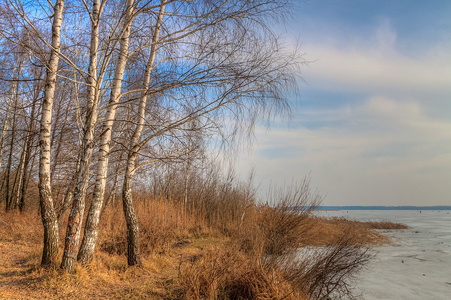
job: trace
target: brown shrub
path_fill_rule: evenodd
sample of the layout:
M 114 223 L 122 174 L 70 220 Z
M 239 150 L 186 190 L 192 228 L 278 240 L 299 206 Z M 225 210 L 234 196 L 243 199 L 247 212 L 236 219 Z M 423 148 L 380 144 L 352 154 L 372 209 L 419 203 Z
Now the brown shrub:
M 397 230 L 406 229 L 410 228 L 407 225 L 399 223 L 387 221 L 369 221 L 367 222 L 363 222 L 367 227 L 371 229 L 386 230 Z
M 180 271 L 181 284 L 179 297 L 183 299 L 260 299 L 303 299 L 302 295 L 293 293 L 291 286 L 284 278 L 280 271 L 276 269 L 269 270 L 264 268 L 258 259 L 253 259 L 236 249 L 230 248 L 225 248 L 210 252 L 188 264 L 181 266 Z
M 379 232 L 375 230 L 375 225 L 364 222 L 335 217 L 331 218 L 311 217 L 305 221 L 312 224 L 308 228 L 308 230 L 301 241 L 301 245 L 307 245 L 322 246 L 339 244 L 343 236 L 347 234 L 352 235 L 353 239 L 356 243 L 371 245 L 379 245 L 389 243 L 390 239 Z M 405 225 L 400 224 L 400 227 Z
M 235 239 L 239 244 L 238 248 L 250 257 L 258 257 L 263 271 L 268 272 L 275 272 L 281 275 L 283 279 L 290 287 L 292 295 L 308 295 L 309 299 L 325 299 L 330 296 L 336 299 L 353 298 L 353 280 L 374 255 L 369 245 L 379 243 L 383 238 L 380 234 L 369 228 L 368 224 L 341 219 L 325 219 L 312 216 L 315 206 L 319 203 L 320 197 L 310 191 L 309 180 L 304 180 L 301 184 L 287 190 L 279 190 L 273 193 L 274 207 L 266 205 L 252 210 L 249 214 L 249 218 L 253 219 L 251 223 L 247 223 Z M 299 251 L 300 245 L 316 245 L 316 247 L 306 247 Z
M 269 256 L 282 256 L 296 250 L 301 244 L 302 240 L 310 228 L 311 223 L 305 222 L 322 199 L 319 195 L 311 190 L 309 178 L 305 178 L 302 182 L 294 185 L 285 189 L 272 189 L 269 195 L 270 202 L 273 202 L 273 208 L 266 206 L 261 208 L 257 222 L 259 227 L 262 232 L 264 243 L 263 250 L 263 254 Z
M 300 249 L 296 257 L 287 258 L 281 266 L 286 279 L 290 282 L 295 290 L 300 290 L 308 295 L 309 299 L 354 299 L 353 283 L 356 277 L 365 267 L 375 254 L 369 246 L 357 243 L 351 233 L 345 233 L 341 238 L 339 242 L 333 245 L 321 247 L 307 247 Z
M 150 269 L 164 279 L 158 281 L 160 290 L 151 292 L 166 298 L 185 299 L 297 299 L 319 299 L 330 296 L 335 298 L 352 298 L 352 280 L 373 255 L 367 244 L 377 244 L 384 238 L 372 228 L 386 228 L 393 225 L 370 222 L 365 223 L 336 218 L 328 219 L 313 217 L 313 212 L 321 197 L 310 190 L 309 182 L 306 178 L 302 183 L 288 189 L 273 190 L 270 196 L 270 205 L 256 205 L 248 189 L 240 194 L 240 189 L 217 183 L 216 187 L 211 189 L 212 201 L 205 200 L 186 204 L 182 202 L 164 198 L 135 198 L 141 236 L 141 247 L 146 268 L 143 272 L 147 276 Z M 126 252 L 126 228 L 121 205 L 107 207 L 102 216 L 99 233 L 98 259 L 89 270 L 93 272 L 104 272 L 119 278 L 127 277 L 127 266 L 123 256 Z M 42 241 L 42 231 L 36 231 L 36 227 L 42 228 L 38 215 L 0 214 L 0 233 L 16 240 L 30 239 L 37 243 Z M 136 292 L 142 297 L 151 295 L 148 288 L 143 286 Z M 200 243 L 196 238 L 213 236 L 217 237 Z M 190 259 L 177 261 L 178 254 Z M 78 276 L 87 272 L 80 267 Z M 216 248 L 210 251 L 213 244 Z
M 153 253 L 166 253 L 171 247 L 171 246 L 181 240 L 196 236 L 209 234 L 211 232 L 201 219 L 197 219 L 191 214 L 184 214 L 182 206 L 163 200 L 155 199 L 152 201 L 149 200 L 136 203 L 136 210 L 140 228 L 141 253 L 145 255 Z M 126 254 L 127 250 L 126 231 L 126 226 L 125 221 L 121 207 L 119 206 L 111 206 L 106 209 L 102 217 L 102 229 L 100 232 L 100 249 L 111 254 Z

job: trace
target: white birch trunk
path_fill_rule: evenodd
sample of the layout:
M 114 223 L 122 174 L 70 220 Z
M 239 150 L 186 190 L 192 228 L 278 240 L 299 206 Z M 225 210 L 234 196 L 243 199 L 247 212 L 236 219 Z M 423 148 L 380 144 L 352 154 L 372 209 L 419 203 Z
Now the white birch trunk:
M 152 42 L 151 51 L 145 73 L 143 83 L 143 92 L 140 99 L 137 124 L 130 143 L 130 147 L 124 178 L 122 194 L 123 206 L 124 213 L 127 226 L 128 266 L 135 266 L 133 265 L 141 266 L 142 264 L 140 255 L 139 224 L 135 212 L 133 204 L 131 183 L 132 182 L 135 169 L 136 159 L 140 149 L 139 141 L 142 133 L 144 122 L 147 97 L 147 92 L 151 74 L 153 69 L 159 35 L 165 8 L 166 0 L 162 0 L 159 15 L 158 17 Z
M 99 148 L 98 161 L 96 173 L 96 179 L 93 198 L 88 214 L 84 232 L 82 244 L 78 256 L 78 260 L 83 263 L 90 263 L 92 260 L 98 233 L 98 225 L 105 191 L 110 144 L 112 133 L 112 128 L 114 121 L 118 102 L 121 91 L 121 87 L 126 65 L 128 59 L 129 39 L 133 13 L 134 0 L 127 0 L 125 11 L 124 25 L 122 35 L 120 39 L 120 45 L 119 54 L 112 85 L 110 97 L 104 122 L 101 130 L 102 136 Z
M 61 268 L 70 273 L 74 271 L 75 267 L 85 207 L 85 199 L 89 178 L 89 169 L 91 161 L 93 148 L 93 142 L 95 125 L 97 120 L 98 95 L 97 88 L 97 61 L 99 26 L 100 0 L 93 1 L 92 15 L 92 25 L 90 51 L 88 74 L 88 105 L 86 115 L 86 120 L 84 128 L 84 133 L 80 155 L 80 164 L 78 170 L 77 179 L 74 190 L 72 208 L 69 216 L 66 234 L 64 251 L 61 266 Z
M 44 228 L 44 245 L 41 265 L 51 265 L 55 263 L 56 257 L 58 252 L 59 238 L 58 224 L 51 192 L 50 169 L 51 150 L 50 145 L 50 141 L 52 113 L 59 59 L 62 17 L 63 19 L 64 0 L 57 0 L 54 6 L 54 11 L 52 29 L 52 39 L 51 43 L 52 47 L 46 73 L 46 77 L 44 91 L 44 96 L 42 105 L 39 142 L 40 146 L 39 181 L 39 187 L 41 216 Z

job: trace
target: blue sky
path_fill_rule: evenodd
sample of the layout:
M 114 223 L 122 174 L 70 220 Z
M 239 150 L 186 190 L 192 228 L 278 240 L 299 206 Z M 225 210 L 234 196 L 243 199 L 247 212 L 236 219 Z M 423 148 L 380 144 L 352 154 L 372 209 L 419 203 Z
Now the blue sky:
M 288 35 L 293 44 L 298 40 L 310 66 L 301 68 L 306 83 L 301 83 L 301 104 L 296 104 L 292 122 L 277 120 L 268 131 L 263 125 L 256 128 L 256 142 L 251 151 L 244 151 L 238 163 L 238 171 L 245 174 L 253 167 L 256 172 L 256 179 L 262 190 L 271 183 L 280 185 L 310 174 L 313 184 L 324 196 L 323 205 L 451 205 L 451 1 L 345 0 L 312 0 L 301 1 L 294 13 L 294 21 L 287 26 Z

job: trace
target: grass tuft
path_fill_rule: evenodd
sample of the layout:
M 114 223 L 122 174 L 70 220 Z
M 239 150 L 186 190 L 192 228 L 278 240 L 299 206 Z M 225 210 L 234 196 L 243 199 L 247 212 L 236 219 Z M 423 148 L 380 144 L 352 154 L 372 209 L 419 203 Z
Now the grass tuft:
M 126 228 L 121 205 L 110 205 L 103 212 L 100 225 L 98 245 L 93 262 L 87 266 L 77 265 L 75 274 L 66 274 L 56 267 L 45 269 L 39 266 L 42 248 L 42 223 L 37 213 L 27 212 L 20 214 L 14 212 L 0 213 L 0 256 L 8 259 L 0 260 L 0 294 L 3 299 L 185 299 L 325 299 L 329 297 L 336 299 L 352 297 L 352 282 L 372 257 L 371 246 L 390 242 L 377 229 L 405 229 L 405 225 L 386 222 L 360 222 L 337 218 L 320 218 L 313 215 L 314 209 L 321 199 L 316 193 L 310 190 L 309 181 L 305 180 L 291 188 L 273 191 L 268 204 L 258 206 L 248 186 L 225 183 L 212 176 L 207 186 L 194 186 L 191 193 L 203 196 L 202 201 L 178 201 L 184 197 L 164 197 L 136 195 L 136 207 L 140 228 L 143 268 L 128 268 L 126 256 Z M 60 235 L 63 242 L 65 226 L 63 217 L 60 227 Z M 59 255 L 61 258 L 63 244 L 61 242 Z M 173 185 L 171 190 L 177 190 Z

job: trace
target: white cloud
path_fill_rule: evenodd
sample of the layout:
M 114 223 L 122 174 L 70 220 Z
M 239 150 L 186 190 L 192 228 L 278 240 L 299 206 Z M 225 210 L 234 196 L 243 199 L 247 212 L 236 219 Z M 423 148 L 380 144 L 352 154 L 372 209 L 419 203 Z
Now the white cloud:
M 391 22 L 389 19 L 384 18 L 381 22 L 379 26 L 376 30 L 376 33 L 377 47 L 381 52 L 382 53 L 391 53 L 395 51 L 395 47 L 397 38 L 397 34 L 396 33 L 392 27 Z
M 381 19 L 380 23 L 366 39 L 345 36 L 342 32 L 334 36 L 322 36 L 313 42 L 305 42 L 303 46 L 307 60 L 313 61 L 308 69 L 304 69 L 303 75 L 313 93 L 308 94 L 312 97 L 331 95 L 329 99 L 321 99 L 320 104 L 309 107 L 307 103 L 314 103 L 315 99 L 309 99 L 301 109 L 294 129 L 274 129 L 268 132 L 262 128 L 257 128 L 256 136 L 258 142 L 251 157 L 244 155 L 240 162 L 240 171 L 254 165 L 258 176 L 265 187 L 270 181 L 281 184 L 294 178 L 299 178 L 311 172 L 313 184 L 327 195 L 325 205 L 448 205 L 451 192 L 451 99 L 451 45 L 430 45 L 427 51 L 405 53 L 400 50 L 398 36 L 389 19 Z M 335 96 L 343 102 L 337 104 Z
M 413 56 L 405 53 L 400 53 L 397 49 L 397 36 L 388 19 L 383 19 L 378 27 L 374 29 L 374 34 L 363 39 L 354 40 L 350 42 L 341 34 L 342 41 L 326 38 L 322 43 L 316 42 L 303 44 L 303 49 L 306 53 L 305 59 L 311 61 L 310 68 L 304 70 L 303 75 L 307 82 L 315 89 L 321 89 L 342 91 L 403 92 L 407 90 L 411 92 L 432 93 L 451 92 L 451 51 L 446 51 L 442 49 L 450 49 L 449 45 L 431 45 L 430 51 Z
M 361 51 L 333 48 L 326 45 L 307 45 L 303 48 L 315 55 L 308 55 L 307 59 L 312 60 L 311 66 L 303 72 L 304 78 L 313 88 L 318 89 L 345 91 L 387 91 L 396 92 L 408 90 L 412 92 L 442 92 L 451 90 L 451 57 L 441 57 L 420 59 L 416 60 L 398 55 L 382 57 L 370 51 Z
M 257 130 L 257 138 L 259 142 L 250 161 L 255 165 L 257 174 L 265 184 L 271 181 L 279 183 L 303 176 L 311 171 L 314 183 L 318 185 L 320 189 L 328 194 L 326 204 L 370 204 L 390 205 L 407 204 L 411 205 L 448 204 L 451 190 L 448 183 L 451 179 L 451 121 L 445 122 L 438 121 L 425 114 L 423 107 L 418 102 L 400 103 L 390 98 L 374 97 L 357 106 L 347 109 L 347 114 L 341 114 L 341 108 L 337 112 L 337 116 L 342 116 L 341 125 L 337 127 L 328 127 L 309 129 L 303 126 L 293 130 L 273 130 L 268 133 L 261 129 Z M 241 163 L 242 168 L 250 163 L 246 156 Z M 328 115 L 318 111 L 317 116 Z M 423 198 L 428 195 L 430 203 Z

